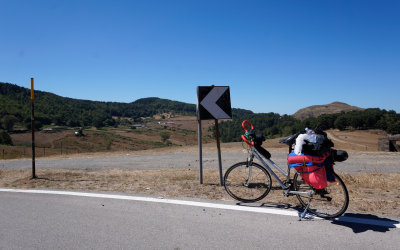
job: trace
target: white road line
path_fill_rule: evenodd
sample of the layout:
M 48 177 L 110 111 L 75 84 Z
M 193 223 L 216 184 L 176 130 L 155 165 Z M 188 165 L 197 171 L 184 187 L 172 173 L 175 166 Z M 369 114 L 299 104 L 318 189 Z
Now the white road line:
M 290 211 L 279 209 L 260 207 L 253 207 L 221 204 L 191 201 L 168 199 L 145 197 L 106 194 L 92 193 L 77 192 L 63 191 L 41 190 L 10 189 L 0 188 L 0 192 L 28 193 L 37 194 L 43 194 L 64 195 L 84 197 L 113 199 L 126 200 L 149 202 L 161 203 L 170 204 L 191 206 L 220 209 L 240 211 L 253 212 L 260 213 L 281 215 L 292 216 L 298 217 L 299 212 L 295 211 Z M 378 220 L 358 218 L 342 216 L 342 217 L 337 218 L 333 221 L 364 224 L 387 227 L 394 228 L 400 228 L 400 222 L 396 221 Z

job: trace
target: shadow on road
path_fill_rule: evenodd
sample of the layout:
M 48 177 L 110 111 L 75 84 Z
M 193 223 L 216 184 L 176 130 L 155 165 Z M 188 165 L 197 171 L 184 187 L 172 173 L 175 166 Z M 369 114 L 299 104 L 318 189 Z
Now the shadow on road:
M 266 203 L 246 203 L 238 202 L 235 204 L 239 206 L 252 207 L 262 207 L 269 208 L 286 209 L 292 209 L 300 211 L 302 209 L 299 207 L 293 207 L 291 204 L 287 203 L 276 203 L 272 202 Z
M 344 226 L 352 229 L 354 233 L 360 233 L 365 232 L 369 230 L 377 232 L 386 232 L 393 228 L 397 228 L 400 222 L 398 221 L 370 214 L 349 213 L 345 213 L 345 215 L 336 219 L 332 220 L 333 224 Z
M 326 219 L 327 221 L 331 221 L 332 224 L 347 227 L 352 229 L 354 233 L 360 233 L 365 232 L 370 230 L 377 232 L 386 232 L 392 229 L 396 228 L 400 228 L 400 221 L 386 218 L 375 215 L 370 214 L 350 213 L 345 213 L 344 215 L 338 218 L 332 219 Z M 304 208 L 291 205 L 287 203 L 237 203 L 237 205 L 242 206 L 252 207 L 284 209 L 285 210 L 289 209 L 297 211 L 300 215 L 304 210 Z M 309 214 L 303 219 L 308 220 L 312 220 L 318 217 Z
M 252 207 L 269 208 L 284 209 L 288 210 L 289 209 L 295 211 L 300 214 L 301 213 L 304 211 L 304 208 L 296 206 L 292 206 L 291 204 L 287 203 L 276 203 L 272 202 L 264 203 L 243 203 L 239 202 L 235 204 L 239 206 Z M 314 217 L 312 216 L 306 216 L 308 217 L 304 219 L 311 219 Z

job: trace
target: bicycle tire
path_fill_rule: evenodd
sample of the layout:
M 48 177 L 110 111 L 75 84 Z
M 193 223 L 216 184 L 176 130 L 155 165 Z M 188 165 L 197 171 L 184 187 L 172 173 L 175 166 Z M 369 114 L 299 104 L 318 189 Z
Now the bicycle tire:
M 225 189 L 230 196 L 235 199 L 246 203 L 251 202 L 255 202 L 260 200 L 264 198 L 269 192 L 271 188 L 272 182 L 271 177 L 267 170 L 260 165 L 253 162 L 250 169 L 247 162 L 239 162 L 230 167 L 226 172 L 224 176 L 224 185 Z M 249 172 L 251 168 L 251 179 L 249 183 L 248 182 Z
M 294 176 L 294 186 L 296 191 L 300 191 L 313 190 L 313 197 L 310 203 L 308 210 L 310 212 L 321 218 L 335 218 L 340 216 L 347 210 L 349 202 L 349 198 L 347 189 L 344 183 L 340 177 L 336 173 L 332 172 L 335 178 L 335 182 L 328 182 L 327 188 L 323 189 L 314 189 L 311 185 L 305 184 L 300 174 L 296 172 Z M 303 207 L 307 207 L 309 196 L 304 194 L 296 194 L 297 198 Z

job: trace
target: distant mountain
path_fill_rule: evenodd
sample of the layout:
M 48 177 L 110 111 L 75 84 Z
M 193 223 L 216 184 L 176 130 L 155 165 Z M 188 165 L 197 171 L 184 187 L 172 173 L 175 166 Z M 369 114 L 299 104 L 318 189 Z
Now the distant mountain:
M 196 115 L 196 105 L 192 104 L 153 97 L 139 99 L 131 103 L 107 102 L 83 100 L 63 97 L 47 92 L 39 91 L 35 91 L 35 118 L 39 126 L 53 123 L 57 125 L 78 126 L 94 126 L 98 127 L 115 125 L 115 117 L 129 117 L 135 120 L 144 117 L 150 117 L 157 114 L 168 113 L 172 113 L 180 115 Z M 25 88 L 14 84 L 0 82 L 0 122 L 5 117 L 13 120 L 17 123 L 28 125 L 30 124 L 30 89 Z M 238 117 L 253 113 L 252 111 L 240 109 L 232 109 L 233 116 Z
M 345 103 L 341 102 L 332 102 L 334 103 L 323 105 L 315 105 L 300 109 L 295 114 L 291 115 L 297 119 L 302 120 L 312 117 L 317 117 L 323 114 L 332 114 L 344 112 L 355 111 L 359 111 L 364 109 L 355 106 L 351 106 Z

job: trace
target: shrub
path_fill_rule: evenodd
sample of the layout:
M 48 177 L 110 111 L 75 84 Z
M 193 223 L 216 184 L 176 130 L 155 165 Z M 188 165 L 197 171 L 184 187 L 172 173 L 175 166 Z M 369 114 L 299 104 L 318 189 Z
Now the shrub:
M 167 132 L 161 132 L 160 134 L 162 142 L 165 143 L 166 143 L 169 138 L 170 138 L 171 134 Z
M 12 140 L 9 134 L 5 131 L 4 130 L 0 130 L 0 144 L 10 145 L 14 145 L 13 144 Z

